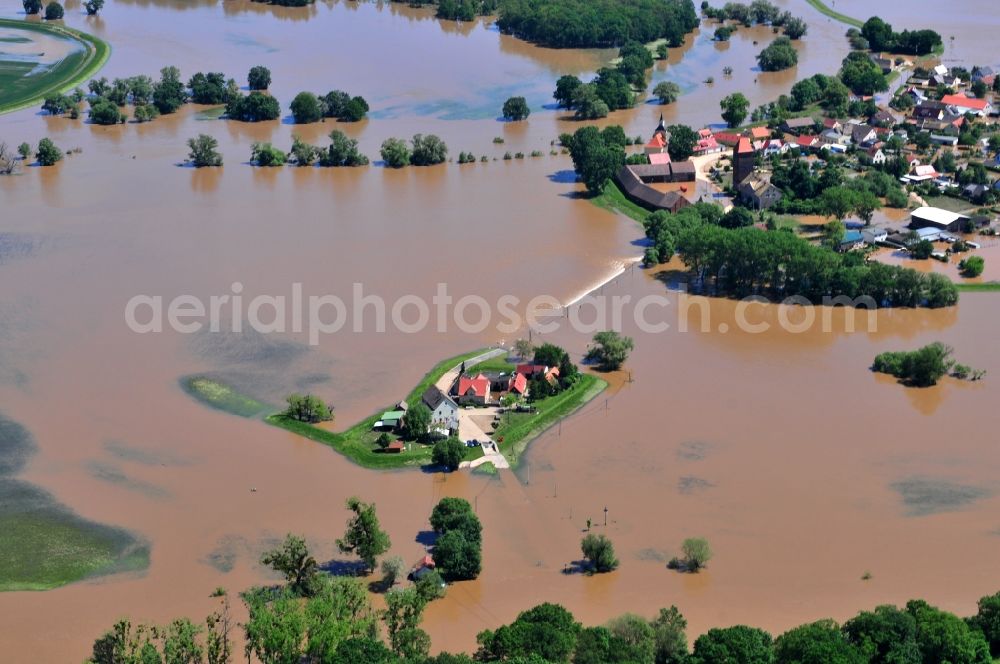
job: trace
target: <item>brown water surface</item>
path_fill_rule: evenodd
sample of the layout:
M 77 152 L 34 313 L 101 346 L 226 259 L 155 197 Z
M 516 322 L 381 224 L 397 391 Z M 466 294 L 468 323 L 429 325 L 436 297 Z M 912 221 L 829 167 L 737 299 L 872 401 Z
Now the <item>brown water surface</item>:
M 242 80 L 250 66 L 264 63 L 274 71 L 274 94 L 285 103 L 299 90 L 344 89 L 370 99 L 373 117 L 359 124 L 295 127 L 284 120 L 254 126 L 210 118 L 194 107 L 145 125 L 100 127 L 25 111 L 0 118 L 0 137 L 14 144 L 48 135 L 65 148 L 84 148 L 59 165 L 0 180 L 0 231 L 21 238 L 20 251 L 0 255 L 0 398 L 4 414 L 30 429 L 40 448 L 23 475 L 87 518 L 131 529 L 152 543 L 150 569 L 139 575 L 102 578 L 42 593 L 0 593 L 0 652 L 5 662 L 80 661 L 94 638 L 122 615 L 157 621 L 207 614 L 216 585 L 236 590 L 274 578 L 255 563 L 262 549 L 290 531 L 306 534 L 320 558 L 333 560 L 349 494 L 376 501 L 397 553 L 410 561 L 424 552 L 416 538 L 438 498 L 458 494 L 474 502 L 485 524 L 484 573 L 476 582 L 458 584 L 428 609 L 426 624 L 436 648 L 471 649 L 476 632 L 509 620 L 533 601 L 561 601 L 588 623 L 677 603 L 697 634 L 710 626 L 745 621 L 776 631 L 826 615 L 843 619 L 861 607 L 918 596 L 968 614 L 979 596 L 996 590 L 998 548 L 997 380 L 910 391 L 866 369 L 877 352 L 940 339 L 956 347 L 962 361 L 999 373 L 994 296 L 971 293 L 950 310 L 879 312 L 876 332 L 844 333 L 844 310 L 831 312 L 832 331 L 737 333 L 737 303 L 671 295 L 665 311 L 709 312 L 708 329 L 650 335 L 624 325 L 638 343 L 627 374 L 611 375 L 611 390 L 531 447 L 524 470 L 493 480 L 463 474 L 377 473 L 360 469 L 324 447 L 257 422 L 206 409 L 178 388 L 181 375 L 215 372 L 274 405 L 292 390 L 314 391 L 335 404 L 343 427 L 398 399 L 439 359 L 515 336 L 497 331 L 337 334 L 310 348 L 304 334 L 133 334 L 122 321 L 126 301 L 138 293 L 210 297 L 241 283 L 245 296 L 287 294 L 297 281 L 307 294 L 349 295 L 354 283 L 389 300 L 409 293 L 429 298 L 442 281 L 453 295 L 530 298 L 543 293 L 568 303 L 641 253 L 639 226 L 581 200 L 568 157 L 548 155 L 552 138 L 580 126 L 546 105 L 558 74 L 593 72 L 613 52 L 544 50 L 498 34 L 482 21 L 460 27 L 395 4 L 328 2 L 298 12 L 239 2 L 111 1 L 99 20 L 68 12 L 68 24 L 97 32 L 115 46 L 104 76 L 151 73 L 170 63 L 184 71 L 221 70 Z M 654 71 L 653 80 L 674 76 L 687 93 L 665 112 L 673 120 L 699 125 L 718 121 L 718 98 L 740 88 L 758 104 L 786 92 L 797 77 L 833 69 L 846 51 L 842 26 L 825 22 L 803 2 L 787 4 L 811 23 L 797 71 L 765 76 L 751 69 L 766 30 L 740 30 L 728 45 L 714 45 L 707 26 Z M 453 149 L 486 154 L 489 162 L 418 169 L 256 169 L 246 164 L 252 140 L 290 146 L 293 131 L 317 143 L 334 127 L 344 129 L 373 158 L 385 137 L 439 133 Z M 612 575 L 590 579 L 560 573 L 575 558 L 587 517 L 603 525 L 603 507 L 623 567 Z M 677 575 L 664 568 L 684 536 L 706 535 L 717 553 L 706 573 Z M 183 168 L 186 139 L 198 133 L 215 135 L 227 163 L 221 170 Z M 664 295 L 667 283 L 631 268 L 602 289 L 608 295 Z M 524 93 L 535 110 L 528 123 L 504 124 L 494 118 L 504 98 Z M 645 104 L 607 119 L 647 135 L 662 108 Z M 545 336 L 582 358 L 590 334 L 562 331 Z M 778 307 L 755 306 L 747 314 L 754 321 L 778 321 Z M 546 156 L 503 162 L 502 153 L 538 149 Z M 133 481 L 108 482 L 108 466 Z M 963 564 L 947 564 L 959 543 Z

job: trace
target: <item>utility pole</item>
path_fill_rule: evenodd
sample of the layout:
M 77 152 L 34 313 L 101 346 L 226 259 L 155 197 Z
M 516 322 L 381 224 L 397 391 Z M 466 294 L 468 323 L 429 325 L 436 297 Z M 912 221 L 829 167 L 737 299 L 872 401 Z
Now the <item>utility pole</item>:
M 604 510 L 604 522 L 605 528 L 607 525 L 607 516 L 608 510 L 607 506 L 605 506 L 603 512 Z

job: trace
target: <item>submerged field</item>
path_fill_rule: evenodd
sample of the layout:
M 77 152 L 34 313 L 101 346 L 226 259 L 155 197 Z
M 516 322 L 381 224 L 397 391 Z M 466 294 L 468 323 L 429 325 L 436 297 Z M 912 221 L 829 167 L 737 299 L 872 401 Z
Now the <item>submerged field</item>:
M 46 95 L 56 92 L 63 92 L 82 85 L 99 71 L 110 55 L 110 46 L 94 36 L 65 27 L 6 19 L 0 19 L 0 113 L 5 113 L 40 104 Z
M 0 591 L 51 589 L 92 576 L 145 568 L 148 564 L 148 549 L 127 531 L 89 521 L 76 514 L 45 491 L 31 484 L 14 478 L 34 452 L 34 445 L 28 432 L 18 424 L 0 417 L 0 533 Z

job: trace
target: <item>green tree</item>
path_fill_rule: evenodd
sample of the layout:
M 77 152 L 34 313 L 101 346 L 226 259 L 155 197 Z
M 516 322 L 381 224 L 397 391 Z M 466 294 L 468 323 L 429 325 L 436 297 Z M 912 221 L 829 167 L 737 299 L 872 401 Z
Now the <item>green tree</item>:
M 581 549 L 584 557 L 595 572 L 600 573 L 610 572 L 617 568 L 619 562 L 615 555 L 612 543 L 606 536 L 590 533 L 585 536 L 581 542 Z
M 840 186 L 825 188 L 822 194 L 822 205 L 827 214 L 831 216 L 837 221 L 841 221 L 855 208 L 858 197 L 855 191 L 846 187 Z
M 366 100 L 360 96 L 354 96 L 345 103 L 341 112 L 337 117 L 341 122 L 358 122 L 366 116 L 370 108 Z
M 689 159 L 693 153 L 698 141 L 698 136 L 696 132 L 686 125 L 675 124 L 668 127 L 669 138 L 667 147 L 671 160 L 676 161 L 683 161 Z
M 286 160 L 286 154 L 282 151 L 269 143 L 253 142 L 251 146 L 251 162 L 261 167 L 277 167 L 283 165 Z M 322 415 L 322 409 L 317 412 Z
M 396 138 L 388 138 L 381 144 L 380 154 L 387 167 L 396 168 L 401 168 L 407 166 L 411 163 L 411 151 L 404 140 Z
M 425 657 L 429 649 L 429 637 L 419 628 L 426 602 L 412 587 L 386 593 L 385 598 L 387 607 L 383 614 L 391 650 L 401 657 L 417 659 Z
M 1000 656 L 1000 592 L 993 595 L 982 597 L 978 602 L 978 612 L 972 619 L 973 625 L 981 631 L 989 644 L 991 653 L 995 657 Z
M 575 110 L 574 118 L 582 120 L 589 119 L 599 119 L 607 116 L 610 110 L 609 106 L 600 96 L 595 85 L 590 83 L 579 86 L 574 93 L 572 106 Z
M 962 276 L 968 278 L 974 278 L 979 276 L 984 272 L 985 261 L 983 257 L 979 256 L 971 256 L 959 262 L 959 269 Z
M 668 608 L 661 608 L 658 614 L 650 623 L 654 634 L 654 664 L 683 664 L 687 661 L 688 655 L 686 632 L 687 622 L 675 605 Z
M 430 427 L 432 414 L 429 408 L 421 402 L 408 409 L 403 418 L 403 423 L 402 428 L 404 436 L 412 440 L 420 441 L 426 438 Z
M 248 77 L 248 86 L 250 90 L 266 90 L 270 87 L 271 81 L 271 72 L 266 66 L 254 66 L 249 70 Z
M 725 228 L 733 229 L 751 226 L 754 224 L 754 216 L 748 209 L 740 207 L 734 206 L 729 211 L 725 213 L 720 220 L 719 225 Z
M 26 142 L 22 142 L 18 147 L 18 153 L 23 161 L 27 159 L 32 155 L 32 150 L 30 144 Z
M 574 99 L 579 88 L 583 85 L 581 81 L 578 77 L 570 75 L 563 75 L 557 81 L 555 91 L 553 95 L 559 106 L 566 108 L 571 108 L 574 104 Z
M 948 662 L 952 664 L 991 664 L 989 647 L 982 633 L 969 627 L 961 618 L 933 607 L 921 600 L 912 600 L 906 605 L 907 610 L 916 620 L 917 642 L 925 662 Z
M 104 0 L 86 0 L 84 7 L 88 15 L 95 15 L 103 8 L 104 4 Z
M 843 625 L 842 629 L 847 639 L 861 651 L 865 661 L 874 664 L 922 664 L 923 659 L 916 641 L 916 622 L 912 615 L 891 605 L 882 605 L 869 612 L 863 611 Z
M 198 72 L 188 81 L 188 86 L 191 90 L 191 101 L 198 104 L 215 105 L 227 103 L 231 96 L 238 97 L 239 93 L 235 81 L 232 81 L 232 85 L 228 87 L 224 74 L 220 72 L 212 72 L 206 73 Z
M 381 561 L 380 568 L 383 576 L 382 583 L 384 588 L 390 589 L 403 577 L 405 570 L 405 565 L 403 559 L 399 556 L 392 556 Z
M 360 662 L 367 664 L 395 664 L 398 660 L 394 654 L 380 641 L 372 637 L 361 637 L 346 640 L 338 647 L 331 660 L 329 660 L 330 664 L 356 664 Z
M 496 630 L 486 630 L 476 635 L 479 646 L 476 659 L 480 661 L 509 661 L 519 657 L 536 656 L 549 663 L 568 663 L 575 649 L 581 626 L 567 609 L 558 604 L 544 603 L 520 613 L 514 622 L 500 627 Z
M 226 114 L 229 119 L 245 122 L 258 122 L 278 119 L 281 113 L 281 109 L 279 101 L 268 94 L 257 91 L 252 91 L 247 95 L 237 94 L 230 98 L 226 106 Z
M 293 141 L 291 154 L 298 166 L 309 166 L 316 160 L 318 155 L 324 151 L 304 141 L 297 135 L 293 134 Z
M 891 26 L 879 17 L 873 16 L 866 21 L 861 29 L 861 34 L 869 43 L 871 50 L 878 52 L 881 51 L 892 50 L 894 46 L 895 36 Z
M 455 497 L 444 497 L 433 508 L 430 518 L 430 524 L 435 533 L 442 534 L 451 530 L 461 529 L 465 531 L 465 524 L 473 519 L 478 526 L 478 519 L 474 513 L 471 505 L 467 500 Z
M 502 114 L 504 118 L 509 121 L 518 121 L 525 120 L 531 114 L 525 97 L 521 96 L 515 96 L 507 99 L 503 105 Z
M 373 611 L 368 598 L 368 590 L 359 579 L 347 577 L 328 577 L 323 579 L 315 596 L 309 599 L 305 605 L 306 642 L 305 651 L 310 661 L 329 662 L 347 641 L 356 638 L 369 637 L 378 633 L 377 614 Z
M 164 631 L 163 642 L 163 658 L 164 664 L 201 664 L 204 656 L 204 649 L 198 641 L 198 635 L 203 631 L 201 627 L 196 625 L 186 618 L 180 618 L 171 622 Z
M 64 16 L 64 10 L 62 5 L 58 2 L 52 1 L 47 4 L 45 8 L 45 20 L 62 20 Z
M 356 554 L 365 565 L 367 570 L 374 570 L 379 556 L 389 550 L 391 543 L 389 536 L 381 529 L 374 504 L 365 503 L 356 497 L 351 497 L 346 501 L 346 506 L 354 515 L 348 520 L 343 538 L 337 540 L 337 546 L 341 552 Z
M 610 142 L 606 139 L 613 138 L 611 134 L 603 133 L 593 126 L 589 126 L 577 130 L 574 134 L 569 148 L 576 172 L 583 181 L 590 193 L 599 194 L 624 164 L 625 157 L 624 148 L 614 140 Z
M 683 541 L 681 549 L 684 556 L 685 566 L 691 571 L 697 571 L 706 565 L 712 556 L 712 551 L 706 539 L 702 538 L 688 538 Z
M 438 136 L 431 134 L 426 135 L 416 134 L 412 140 L 412 150 L 410 159 L 410 163 L 417 166 L 423 166 L 439 164 L 447 161 L 447 154 L 448 150 L 446 144 Z
M 342 132 L 335 129 L 329 136 L 331 144 L 320 160 L 323 166 L 342 166 L 353 167 L 366 165 L 370 162 L 367 157 L 359 152 L 357 140 L 349 138 Z
M 617 331 L 610 330 L 596 333 L 593 338 L 594 345 L 589 349 L 585 357 L 587 361 L 595 362 L 602 371 L 617 371 L 625 361 L 630 353 L 634 348 L 634 341 L 629 337 L 620 335 Z
M 425 601 L 429 602 L 445 596 L 446 592 L 446 585 L 443 577 L 438 570 L 432 569 L 423 575 L 414 583 L 414 587 L 418 593 Z
M 907 352 L 888 352 L 879 354 L 875 359 L 872 366 L 873 371 L 881 373 L 887 373 L 894 376 L 904 383 L 920 387 L 932 386 L 951 369 L 955 362 L 951 357 L 953 352 L 952 348 L 939 342 L 934 342 L 915 351 Z
M 653 90 L 653 95 L 658 99 L 660 104 L 670 104 L 675 102 L 680 95 L 681 91 L 679 85 L 670 81 L 663 81 L 655 86 Z
M 691 660 L 693 664 L 772 664 L 774 660 L 772 649 L 772 637 L 766 632 L 759 629 L 741 625 L 725 628 L 714 628 L 699 637 L 695 642 Z
M 36 156 L 39 165 L 44 166 L 50 166 L 62 160 L 63 156 L 62 151 L 47 137 L 40 140 L 37 147 Z
M 736 127 L 742 124 L 746 118 L 749 110 L 750 104 L 749 100 L 741 93 L 737 92 L 724 97 L 720 102 L 720 106 L 722 111 L 721 115 L 729 127 Z
M 315 395 L 308 395 L 292 394 L 285 398 L 288 405 L 284 413 L 286 417 L 299 421 L 311 423 L 333 420 L 332 408 Z
M 121 123 L 125 121 L 125 117 L 117 105 L 105 99 L 98 98 L 93 101 L 89 110 L 89 118 L 94 124 L 103 125 L 112 125 Z
M 187 101 L 187 95 L 185 87 L 180 78 L 180 72 L 175 66 L 161 68 L 161 77 L 154 87 L 152 98 L 153 103 L 161 114 L 169 114 L 174 112 Z
M 41 0 L 22 0 L 23 9 L 27 15 L 35 15 L 42 11 L 42 4 Z
M 796 627 L 779 636 L 775 641 L 774 647 L 775 655 L 774 660 L 776 664 L 868 664 L 868 661 L 857 648 L 848 641 L 833 620 L 822 620 Z
M 435 565 L 445 579 L 450 581 L 474 579 L 480 574 L 482 562 L 481 557 L 481 545 L 479 540 L 467 538 L 463 530 L 458 529 L 447 531 L 437 539 L 432 553 Z
M 320 102 L 316 95 L 310 92 L 304 91 L 297 94 L 290 104 L 290 109 L 296 124 L 305 124 L 317 122 L 323 117 Z
M 243 623 L 244 633 L 244 651 L 248 661 L 252 654 L 265 664 L 299 664 L 303 655 L 306 633 L 306 622 L 304 606 L 295 595 L 288 593 L 281 593 L 276 596 L 267 589 L 256 589 L 243 594 L 244 602 L 248 611 L 248 619 Z
M 318 563 L 309 552 L 304 539 L 288 533 L 282 545 L 263 554 L 261 563 L 284 575 L 289 588 L 299 596 L 310 597 L 316 594 L 320 583 L 320 576 Z
M 443 467 L 450 471 L 456 471 L 464 457 L 466 446 L 462 441 L 455 437 L 448 437 L 435 443 L 432 452 L 431 460 L 434 465 Z
M 766 47 L 758 54 L 757 59 L 759 67 L 764 71 L 780 71 L 797 65 L 797 53 L 788 37 L 784 36 L 778 36 L 771 44 Z

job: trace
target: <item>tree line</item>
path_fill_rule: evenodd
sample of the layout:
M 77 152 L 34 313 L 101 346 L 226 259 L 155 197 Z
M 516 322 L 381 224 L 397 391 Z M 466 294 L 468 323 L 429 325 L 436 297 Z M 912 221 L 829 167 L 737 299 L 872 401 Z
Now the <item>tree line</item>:
M 891 25 L 877 16 L 873 16 L 866 21 L 862 27 L 860 34 L 867 42 L 868 46 L 872 51 L 881 52 L 900 53 L 914 55 L 927 55 L 942 46 L 941 34 L 929 29 L 895 32 Z
M 646 46 L 636 41 L 628 41 L 619 50 L 618 63 L 613 67 L 604 67 L 598 70 L 594 78 L 589 83 L 583 83 L 576 75 L 563 75 L 558 79 L 553 96 L 560 107 L 574 110 L 576 119 L 594 119 L 606 117 L 610 111 L 631 108 L 637 101 L 636 90 L 644 90 L 646 86 L 646 73 L 654 64 L 653 56 Z M 676 97 L 670 89 L 665 95 Z
M 589 48 L 619 46 L 629 41 L 650 42 L 664 38 L 670 47 L 681 46 L 685 36 L 700 24 L 692 0 L 501 0 L 497 24 L 500 31 L 544 46 L 562 48 Z
M 728 2 L 720 8 L 714 8 L 705 0 L 701 4 L 701 9 L 704 16 L 721 22 L 729 20 L 737 22 L 747 27 L 755 25 L 769 25 L 776 28 L 780 27 L 784 35 L 794 40 L 799 39 L 807 33 L 807 25 L 803 19 L 794 16 L 788 11 L 783 11 L 777 6 L 767 0 L 754 0 L 749 5 L 737 2 Z
M 215 592 L 221 604 L 200 626 L 183 617 L 164 627 L 133 625 L 125 618 L 94 643 L 89 664 L 196 664 L 229 664 L 237 659 L 230 632 L 241 626 L 245 637 L 244 655 L 268 664 L 473 664 L 477 662 L 508 662 L 512 664 L 808 664 L 991 664 L 993 655 L 1000 655 L 1000 592 L 979 599 L 976 613 L 965 619 L 915 598 L 902 607 L 886 604 L 861 612 L 841 625 L 829 618 L 799 625 L 775 637 L 763 629 L 745 625 L 711 628 L 689 645 L 686 618 L 676 606 L 661 609 L 651 618 L 628 612 L 599 625 L 585 626 L 560 604 L 543 603 L 521 612 L 512 622 L 477 634 L 478 649 L 472 654 L 443 652 L 429 657 L 430 637 L 420 626 L 427 599 L 414 588 L 386 592 L 386 609 L 374 610 L 360 579 L 326 577 L 310 596 L 303 598 L 288 586 L 277 589 L 253 589 L 242 594 L 250 618 L 239 627 L 230 614 L 228 595 L 221 589 Z
M 954 305 L 958 299 L 957 287 L 943 275 L 921 273 L 911 269 L 867 261 L 857 253 L 839 254 L 824 246 L 817 246 L 790 232 L 761 230 L 736 220 L 746 216 L 733 212 L 724 214 L 718 206 L 706 203 L 697 203 L 674 213 L 659 211 L 650 215 L 645 222 L 646 234 L 651 243 L 646 253 L 646 264 L 666 263 L 676 252 L 694 275 L 696 282 L 706 289 L 710 283 L 716 293 L 740 297 L 758 294 L 771 294 L 779 298 L 797 296 L 819 305 L 831 298 L 846 297 L 852 306 L 861 298 L 871 298 L 872 306 L 941 307 Z

